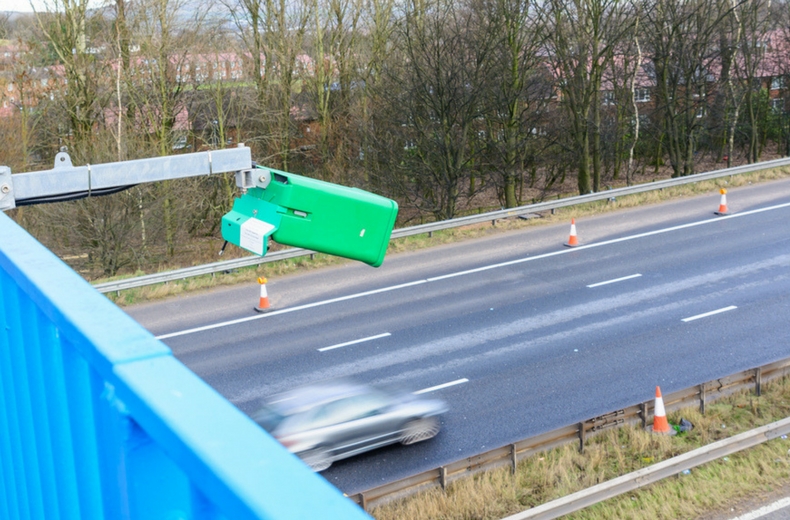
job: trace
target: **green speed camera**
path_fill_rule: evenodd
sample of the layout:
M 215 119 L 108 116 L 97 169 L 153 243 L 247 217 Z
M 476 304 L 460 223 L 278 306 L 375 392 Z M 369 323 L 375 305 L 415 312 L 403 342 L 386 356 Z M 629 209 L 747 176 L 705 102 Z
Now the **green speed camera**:
M 259 255 L 266 255 L 268 236 L 279 243 L 361 261 L 375 267 L 382 265 L 399 207 L 395 201 L 360 189 L 346 187 L 264 167 L 257 166 L 253 170 L 237 174 L 237 184 L 247 192 L 235 200 L 233 209 L 222 218 L 222 236 L 227 241 Z

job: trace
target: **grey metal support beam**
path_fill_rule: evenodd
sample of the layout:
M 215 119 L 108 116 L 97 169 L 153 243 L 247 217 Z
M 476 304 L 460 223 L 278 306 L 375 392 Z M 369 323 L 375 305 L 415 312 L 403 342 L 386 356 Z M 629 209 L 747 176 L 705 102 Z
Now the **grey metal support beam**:
M 108 163 L 74 167 L 67 153 L 61 152 L 56 155 L 54 168 L 50 170 L 14 174 L 6 167 L 0 167 L 0 210 L 7 210 L 26 203 L 46 202 L 48 198 L 60 196 L 84 196 L 99 195 L 108 190 L 144 183 L 248 170 L 252 167 L 251 150 L 240 144 L 237 148 Z

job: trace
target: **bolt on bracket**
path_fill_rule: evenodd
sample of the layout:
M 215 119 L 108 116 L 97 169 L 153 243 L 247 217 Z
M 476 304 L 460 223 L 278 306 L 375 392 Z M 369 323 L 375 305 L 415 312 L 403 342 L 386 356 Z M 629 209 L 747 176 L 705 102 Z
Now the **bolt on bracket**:
M 0 166 L 0 211 L 3 211 L 15 208 L 15 200 L 11 172 L 10 168 L 4 166 Z

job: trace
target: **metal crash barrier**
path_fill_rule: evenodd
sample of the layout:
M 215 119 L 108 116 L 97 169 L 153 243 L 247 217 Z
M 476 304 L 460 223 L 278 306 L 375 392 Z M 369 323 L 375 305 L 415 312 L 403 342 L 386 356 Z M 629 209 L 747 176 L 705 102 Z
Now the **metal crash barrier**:
M 174 357 L 168 348 L 105 298 L 4 214 L 0 213 L 0 519 L 224 519 L 369 518 L 361 509 L 299 461 Z

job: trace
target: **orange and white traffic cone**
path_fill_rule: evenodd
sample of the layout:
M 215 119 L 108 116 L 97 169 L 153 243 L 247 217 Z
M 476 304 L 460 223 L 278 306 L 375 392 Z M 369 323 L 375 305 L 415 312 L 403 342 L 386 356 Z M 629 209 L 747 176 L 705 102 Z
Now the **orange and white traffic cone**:
M 258 312 L 265 312 L 269 310 L 270 305 L 267 292 L 266 285 L 267 280 L 263 277 L 259 277 L 258 282 L 260 285 L 260 294 L 259 305 L 253 309 Z
M 656 386 L 656 393 L 654 409 L 654 420 L 652 430 L 655 433 L 666 435 L 673 435 L 677 433 L 669 424 L 667 418 L 660 387 Z
M 727 205 L 726 196 L 727 191 L 725 188 L 721 188 L 720 191 L 721 196 L 720 203 L 718 211 L 713 212 L 718 215 L 725 215 L 729 214 Z
M 572 218 L 569 240 L 564 245 L 568 247 L 573 247 L 578 246 L 577 234 L 576 233 L 575 218 Z

